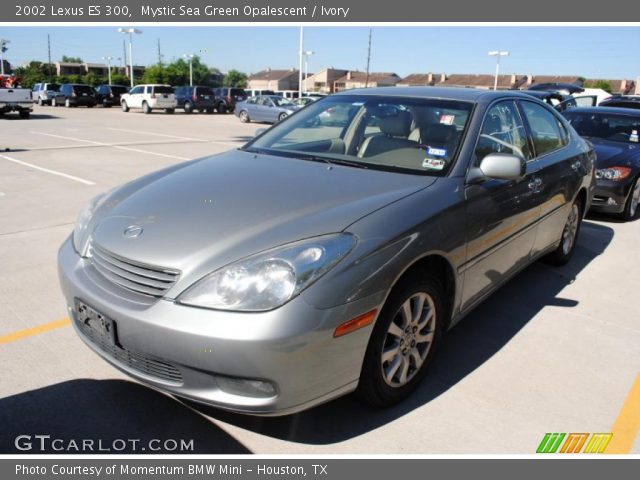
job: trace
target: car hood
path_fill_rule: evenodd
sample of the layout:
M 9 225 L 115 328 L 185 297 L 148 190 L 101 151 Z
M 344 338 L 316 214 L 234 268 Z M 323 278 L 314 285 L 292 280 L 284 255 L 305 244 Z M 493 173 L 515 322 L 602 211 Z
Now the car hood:
M 294 241 L 319 235 L 342 231 L 354 222 L 372 212 L 428 186 L 436 180 L 432 177 L 384 172 L 269 155 L 262 155 L 241 151 L 231 152 L 190 162 L 150 175 L 114 191 L 96 213 L 93 225 L 92 240 L 102 247 L 122 257 L 147 264 L 179 269 L 185 274 L 201 275 L 251 254 Z M 133 225 L 141 226 L 144 231 L 136 238 L 126 238 L 123 231 Z
M 593 144 L 597 157 L 597 168 L 604 168 L 616 166 L 632 166 L 640 164 L 640 145 L 636 145 L 606 140 L 597 138 L 589 137 L 589 141 Z

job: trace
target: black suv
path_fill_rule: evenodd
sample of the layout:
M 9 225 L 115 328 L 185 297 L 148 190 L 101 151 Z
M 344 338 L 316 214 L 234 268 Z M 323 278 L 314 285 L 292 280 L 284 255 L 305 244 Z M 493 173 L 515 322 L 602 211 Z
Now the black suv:
M 177 102 L 177 108 L 183 108 L 186 113 L 192 113 L 195 109 L 202 113 L 213 113 L 213 111 L 216 106 L 216 97 L 213 91 L 210 87 L 202 86 L 182 86 L 175 88 L 175 94 Z
M 222 87 L 215 89 L 216 105 L 216 110 L 220 113 L 234 112 L 236 103 L 246 100 L 247 96 L 246 92 L 241 88 Z
M 95 88 L 95 95 L 97 104 L 101 104 L 105 107 L 110 107 L 114 105 L 120 105 L 120 96 L 128 91 L 130 89 L 128 87 L 120 85 L 111 85 L 103 84 L 105 85 L 100 85 Z
M 94 107 L 97 103 L 94 89 L 90 85 L 82 84 L 62 84 L 59 91 L 62 95 L 55 98 L 56 105 L 62 103 L 67 107 L 85 106 L 90 108 Z

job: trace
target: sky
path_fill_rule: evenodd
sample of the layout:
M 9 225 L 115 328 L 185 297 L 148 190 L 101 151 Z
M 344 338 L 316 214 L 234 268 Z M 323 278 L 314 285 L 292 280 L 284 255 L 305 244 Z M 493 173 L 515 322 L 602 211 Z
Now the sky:
M 497 26 L 475 27 L 462 26 L 456 27 L 387 27 L 375 26 L 372 32 L 371 71 L 394 72 L 403 77 L 411 73 L 494 73 L 496 59 L 487 55 L 489 50 L 508 50 L 511 56 L 501 59 L 501 74 L 575 75 L 591 78 L 623 78 L 634 79 L 640 76 L 640 62 L 637 57 L 640 46 L 640 27 L 509 27 Z M 157 43 L 159 39 L 164 62 L 172 61 L 187 53 L 199 54 L 205 63 L 224 72 L 234 68 L 251 74 L 269 67 L 275 69 L 298 67 L 299 27 L 280 27 L 262 26 L 234 27 L 212 26 L 208 27 L 176 26 L 172 27 L 139 27 L 143 33 L 134 37 L 133 50 L 134 63 L 146 65 L 158 62 Z M 58 61 L 62 55 L 81 57 L 84 61 L 102 63 L 105 56 L 123 57 L 123 36 L 113 27 L 0 27 L 0 37 L 10 40 L 5 57 L 14 66 L 29 60 L 47 61 L 47 33 L 51 39 L 52 61 Z M 305 27 L 305 49 L 316 52 L 309 60 L 309 73 L 330 67 L 358 70 L 366 70 L 369 27 L 313 27 Z

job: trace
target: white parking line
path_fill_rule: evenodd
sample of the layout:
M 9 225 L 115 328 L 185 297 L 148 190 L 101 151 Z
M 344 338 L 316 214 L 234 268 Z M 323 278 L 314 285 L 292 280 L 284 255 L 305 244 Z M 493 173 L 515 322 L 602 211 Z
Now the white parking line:
M 0 155 L 0 157 L 8 161 L 12 162 L 31 168 L 58 176 L 66 178 L 74 181 L 88 185 L 95 185 L 95 183 L 91 181 L 78 177 L 54 170 L 49 169 L 32 164 L 4 155 Z
M 73 137 L 64 136 L 47 133 L 43 132 L 32 131 L 29 133 L 36 134 L 56 138 L 81 142 L 87 143 L 99 146 L 107 147 L 139 153 L 154 155 L 162 157 L 175 159 L 182 160 L 190 160 L 191 158 L 172 155 L 166 154 L 128 147 L 89 140 Z
M 155 136 L 178 139 L 190 141 L 204 142 L 229 146 L 233 146 L 234 147 L 245 142 L 229 142 L 216 140 L 212 140 L 203 138 L 198 138 L 178 136 L 145 131 L 126 129 L 117 128 L 113 127 L 108 127 L 109 130 L 143 134 L 146 135 Z

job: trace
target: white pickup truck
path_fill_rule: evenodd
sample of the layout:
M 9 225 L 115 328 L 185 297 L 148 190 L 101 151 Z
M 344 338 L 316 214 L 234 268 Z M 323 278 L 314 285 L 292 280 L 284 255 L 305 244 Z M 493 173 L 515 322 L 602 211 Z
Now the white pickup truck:
M 32 112 L 33 104 L 31 96 L 31 92 L 29 89 L 19 88 L 0 88 L 0 115 L 13 111 L 18 112 L 21 118 L 28 118 Z

